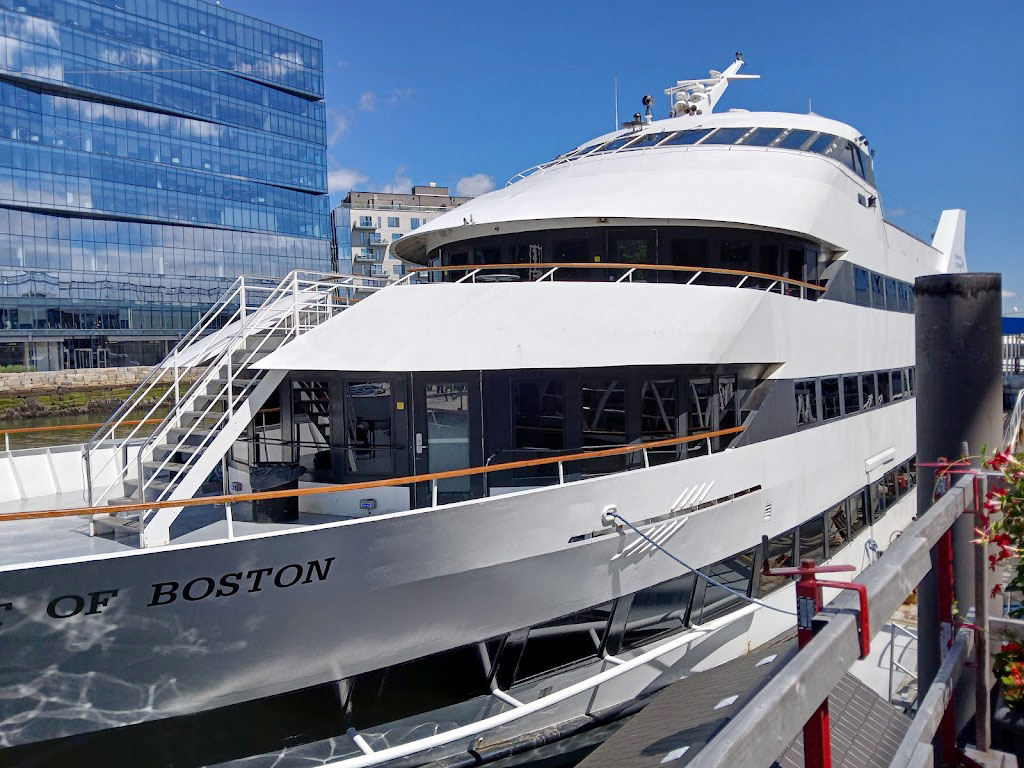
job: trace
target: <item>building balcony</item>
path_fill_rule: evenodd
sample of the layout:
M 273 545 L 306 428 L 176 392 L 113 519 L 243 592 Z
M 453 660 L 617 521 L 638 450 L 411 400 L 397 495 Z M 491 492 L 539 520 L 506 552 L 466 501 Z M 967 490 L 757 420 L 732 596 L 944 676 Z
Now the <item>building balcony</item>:
M 353 221 L 353 229 L 370 230 L 377 229 L 372 218 L 361 218 Z

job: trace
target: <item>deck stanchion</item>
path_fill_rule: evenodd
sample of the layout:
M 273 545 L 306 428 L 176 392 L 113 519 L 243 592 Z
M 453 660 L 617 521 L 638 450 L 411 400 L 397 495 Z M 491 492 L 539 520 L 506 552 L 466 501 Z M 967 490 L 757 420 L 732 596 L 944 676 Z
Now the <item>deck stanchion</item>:
M 796 584 L 798 647 L 802 649 L 811 641 L 815 633 L 814 618 L 823 606 L 823 587 L 856 590 L 861 598 L 859 610 L 861 659 L 868 657 L 870 638 L 870 627 L 866 585 L 850 582 L 838 582 L 818 580 L 816 576 L 821 573 L 847 572 L 856 570 L 853 565 L 818 566 L 813 559 L 802 560 L 799 567 L 771 569 L 766 561 L 761 572 L 769 576 L 799 576 Z M 805 768 L 832 768 L 831 751 L 829 703 L 826 696 L 803 727 L 803 747 Z
M 932 504 L 932 492 L 936 487 L 937 458 L 960 459 L 965 441 L 970 454 L 977 457 L 986 446 L 990 455 L 1002 442 L 1001 311 L 1001 276 L 996 273 L 961 273 L 924 276 L 915 280 L 916 361 L 917 365 L 917 440 L 919 463 L 918 515 L 922 515 Z M 974 575 L 973 516 L 965 515 L 955 522 L 951 534 L 931 551 L 932 568 L 919 585 L 919 636 L 918 649 L 919 691 L 931 687 L 952 637 L 952 601 L 956 602 L 959 615 L 964 618 L 975 604 Z M 974 713 L 974 670 L 966 670 L 954 697 L 955 719 L 950 714 L 950 731 L 958 731 Z M 936 761 L 953 759 L 950 753 L 941 751 L 948 735 L 936 742 Z

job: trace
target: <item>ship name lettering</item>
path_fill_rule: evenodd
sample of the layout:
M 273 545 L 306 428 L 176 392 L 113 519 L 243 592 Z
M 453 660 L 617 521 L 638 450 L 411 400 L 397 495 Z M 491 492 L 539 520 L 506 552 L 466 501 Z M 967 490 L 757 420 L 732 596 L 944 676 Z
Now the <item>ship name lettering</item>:
M 195 602 L 212 597 L 229 597 L 235 595 L 245 586 L 250 593 L 259 592 L 272 584 L 274 588 L 285 589 L 301 583 L 306 584 L 327 579 L 334 556 L 320 560 L 308 561 L 305 565 L 293 563 L 275 568 L 260 568 L 244 572 L 240 571 L 225 574 L 216 579 L 206 576 L 197 577 L 183 584 L 176 581 L 159 582 L 152 585 L 153 592 L 148 607 L 168 605 L 182 598 L 186 601 Z M 76 611 L 72 615 L 82 609 L 78 605 Z
M 77 615 L 83 611 L 88 603 L 88 608 L 83 615 L 94 615 L 100 613 L 118 593 L 117 589 L 103 590 L 87 593 L 88 599 L 76 594 L 69 594 L 56 597 L 48 603 L 46 611 L 48 616 L 57 619 L 66 619 Z

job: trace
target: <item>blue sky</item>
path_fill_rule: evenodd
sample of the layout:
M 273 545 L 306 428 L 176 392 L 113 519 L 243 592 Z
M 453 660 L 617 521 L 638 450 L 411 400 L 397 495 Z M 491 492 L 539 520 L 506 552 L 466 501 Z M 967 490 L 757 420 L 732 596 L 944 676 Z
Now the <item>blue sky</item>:
M 1021 133 L 1024 120 L 1024 76 L 1016 52 L 1024 22 L 1024 4 L 1015 0 L 831 3 L 578 2 L 572 1 L 351 3 L 347 0 L 227 0 L 224 5 L 323 39 L 333 201 L 348 188 L 382 189 L 432 181 L 478 192 L 614 126 L 613 78 L 617 77 L 622 119 L 638 110 L 644 93 L 655 94 L 655 116 L 666 116 L 667 100 L 662 91 L 677 79 L 703 76 L 709 68 L 723 69 L 740 49 L 748 63 L 744 71 L 763 75 L 760 81 L 732 84 L 720 106 L 806 112 L 811 98 L 814 112 L 853 124 L 876 148 L 875 170 L 887 218 L 928 240 L 943 208 L 966 208 L 969 270 L 1004 272 L 1007 306 L 1024 308 L 1024 270 L 1018 229 L 1024 220 Z

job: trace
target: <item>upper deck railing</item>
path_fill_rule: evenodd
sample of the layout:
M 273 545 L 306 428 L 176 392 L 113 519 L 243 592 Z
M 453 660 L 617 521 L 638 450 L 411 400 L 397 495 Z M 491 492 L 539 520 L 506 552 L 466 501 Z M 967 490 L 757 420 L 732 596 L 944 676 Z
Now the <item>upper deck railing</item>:
M 439 472 L 305 488 L 198 497 L 197 498 L 33 511 L 0 514 L 0 522 L 35 519 L 114 514 L 120 512 L 135 512 L 171 508 L 216 505 L 226 505 L 230 524 L 230 506 L 234 503 L 335 493 L 345 491 L 416 484 L 431 482 L 433 506 L 437 506 L 437 481 L 446 479 L 488 474 L 508 470 L 558 464 L 559 485 L 567 483 L 563 467 L 565 463 L 626 454 L 642 453 L 644 467 L 650 466 L 647 450 L 700 441 L 710 441 L 716 438 L 736 436 L 746 430 L 745 425 L 713 431 L 604 449 L 585 451 L 563 456 L 553 456 L 500 463 Z
M 611 282 L 633 282 L 638 273 L 647 272 L 689 274 L 690 278 L 680 281 L 686 285 L 725 285 L 729 287 L 747 287 L 769 292 L 777 289 L 779 293 L 802 298 L 815 298 L 825 291 L 824 287 L 800 280 L 767 273 L 711 267 L 610 262 L 553 262 L 524 264 L 476 264 L 421 267 L 414 268 L 395 284 L 410 283 L 416 276 L 460 272 L 466 273 L 452 282 L 482 282 L 486 283 L 555 281 L 560 270 L 563 275 L 570 270 L 602 270 L 622 273 Z M 527 272 L 525 281 L 520 275 Z

